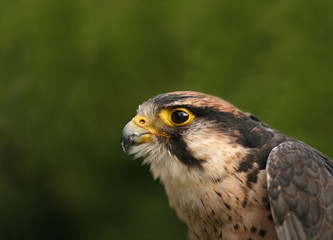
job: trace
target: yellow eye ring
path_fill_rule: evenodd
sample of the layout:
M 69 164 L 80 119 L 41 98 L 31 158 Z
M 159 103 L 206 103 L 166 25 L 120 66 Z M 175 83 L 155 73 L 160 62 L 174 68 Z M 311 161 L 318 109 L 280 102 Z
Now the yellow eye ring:
M 190 111 L 184 108 L 166 108 L 161 111 L 160 116 L 164 122 L 171 126 L 182 126 L 187 124 L 191 122 L 195 117 Z
M 182 126 L 188 124 L 193 121 L 194 117 L 195 118 L 194 114 L 189 111 L 188 109 L 184 108 L 176 108 L 170 107 L 162 110 L 159 115 L 162 120 L 167 124 L 170 126 Z

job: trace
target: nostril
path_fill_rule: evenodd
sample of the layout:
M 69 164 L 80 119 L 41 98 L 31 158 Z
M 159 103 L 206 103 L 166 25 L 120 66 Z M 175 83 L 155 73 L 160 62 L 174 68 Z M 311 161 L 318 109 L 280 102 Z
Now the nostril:
M 144 116 L 137 115 L 137 116 L 133 118 L 133 122 L 138 126 L 143 127 L 146 125 L 147 125 L 148 121 L 147 120 Z

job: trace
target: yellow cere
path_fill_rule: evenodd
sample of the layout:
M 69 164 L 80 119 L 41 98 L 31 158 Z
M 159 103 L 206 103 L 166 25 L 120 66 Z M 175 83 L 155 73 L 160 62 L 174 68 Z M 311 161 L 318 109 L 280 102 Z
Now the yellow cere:
M 166 108 L 162 110 L 161 111 L 159 115 L 160 117 L 167 125 L 172 126 L 182 126 L 188 124 L 193 121 L 193 120 L 195 117 L 195 115 L 185 108 L 175 108 L 169 107 L 171 108 Z M 172 119 L 172 114 L 173 114 L 178 111 L 183 112 L 187 114 L 188 115 L 188 119 L 187 117 L 186 121 L 179 123 L 175 123 Z
M 138 115 L 135 117 L 134 117 L 132 121 L 133 121 L 135 125 L 136 125 L 142 129 L 144 129 L 148 132 L 146 132 L 140 136 L 140 138 L 142 141 L 143 142 L 153 142 L 151 139 L 151 135 L 155 135 L 162 136 L 166 138 L 170 138 L 170 137 L 167 133 L 161 132 L 157 129 L 154 123 L 154 122 L 149 121 L 148 119 L 142 116 Z

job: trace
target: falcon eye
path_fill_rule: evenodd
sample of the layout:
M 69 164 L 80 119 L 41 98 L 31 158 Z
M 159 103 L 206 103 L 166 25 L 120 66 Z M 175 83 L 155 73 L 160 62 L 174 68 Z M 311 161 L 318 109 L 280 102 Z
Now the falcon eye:
M 172 112 L 171 117 L 172 122 L 176 125 L 180 125 L 186 123 L 189 119 L 189 114 L 186 112 L 182 110 L 176 110 Z
M 188 123 L 192 122 L 195 117 L 196 116 L 187 109 L 182 107 L 176 107 L 178 108 L 172 107 L 169 107 L 162 109 L 161 112 L 160 111 L 159 116 L 163 122 L 172 127 L 185 125 L 186 124 L 190 124 Z

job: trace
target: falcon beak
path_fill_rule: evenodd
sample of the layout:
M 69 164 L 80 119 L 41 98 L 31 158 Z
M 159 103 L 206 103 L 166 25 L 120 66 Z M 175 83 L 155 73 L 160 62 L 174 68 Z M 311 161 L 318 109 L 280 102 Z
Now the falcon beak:
M 124 152 L 126 155 L 126 146 L 133 144 L 139 144 L 143 143 L 150 142 L 150 139 L 152 132 L 144 126 L 146 125 L 147 121 L 144 117 L 138 116 L 134 117 L 129 123 L 127 123 L 122 132 L 121 141 L 121 145 Z

